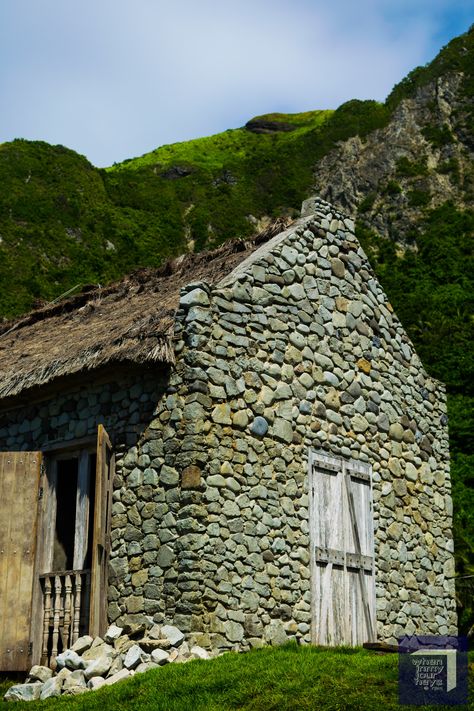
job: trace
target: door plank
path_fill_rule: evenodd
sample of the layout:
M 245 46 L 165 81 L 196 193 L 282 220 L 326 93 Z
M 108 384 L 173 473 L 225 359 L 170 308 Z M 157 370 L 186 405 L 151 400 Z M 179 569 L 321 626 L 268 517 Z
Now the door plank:
M 30 644 L 31 620 L 37 529 L 38 496 L 41 464 L 41 452 L 11 452 L 0 454 L 0 477 L 1 483 L 0 522 L 2 538 L 0 544 L 1 556 L 0 581 L 0 630 L 1 634 L 0 671 L 27 671 L 31 665 Z
M 355 552 L 360 555 L 362 554 L 361 541 L 359 529 L 360 513 L 359 509 L 359 519 L 357 516 L 351 477 L 350 470 L 345 470 L 345 480 L 347 491 L 348 509 L 353 535 L 353 540 Z M 374 641 L 374 626 L 371 613 L 366 585 L 365 576 L 363 568 L 358 567 L 358 576 L 360 587 L 361 601 L 361 605 L 366 624 L 367 632 L 370 638 L 362 641 Z
M 338 545 L 341 532 L 339 519 L 341 506 L 342 482 L 342 470 L 337 473 L 332 470 L 325 470 L 321 475 L 320 481 L 326 495 L 324 499 L 325 509 L 321 514 L 321 519 L 325 522 L 323 537 L 328 548 L 333 549 Z M 324 644 L 334 636 L 334 602 L 332 598 L 334 588 L 333 577 L 333 562 L 329 561 L 325 566 L 321 575 L 321 601 L 319 625 L 320 629 L 319 636 L 320 644 Z

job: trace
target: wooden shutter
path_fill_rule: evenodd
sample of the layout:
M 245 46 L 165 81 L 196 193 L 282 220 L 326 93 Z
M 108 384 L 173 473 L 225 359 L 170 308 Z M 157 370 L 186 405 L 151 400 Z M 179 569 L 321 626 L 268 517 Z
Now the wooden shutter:
M 31 666 L 30 633 L 37 531 L 37 518 L 40 474 L 42 457 L 40 452 L 12 452 L 0 454 L 0 671 L 27 671 Z
M 370 466 L 353 460 L 347 461 L 321 453 L 311 452 L 309 458 L 310 484 L 310 518 L 312 557 L 312 637 L 315 644 L 333 646 L 343 644 L 356 646 L 375 639 L 375 600 L 371 471 Z
M 97 452 L 96 483 L 94 514 L 94 526 L 91 569 L 91 589 L 89 634 L 96 636 L 104 633 L 107 622 L 107 572 L 110 547 L 110 524 L 114 467 L 114 457 L 110 440 L 104 427 L 100 424 L 98 429 Z

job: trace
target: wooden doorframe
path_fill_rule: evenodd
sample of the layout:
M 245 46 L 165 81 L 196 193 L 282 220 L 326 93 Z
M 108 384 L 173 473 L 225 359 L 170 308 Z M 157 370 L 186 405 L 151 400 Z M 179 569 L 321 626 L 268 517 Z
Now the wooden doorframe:
M 91 579 L 91 594 L 89 632 L 93 637 L 104 633 L 107 623 L 107 597 L 108 575 L 108 563 L 110 551 L 110 530 L 113 484 L 113 480 L 115 472 L 115 457 L 111 441 L 104 427 L 100 424 L 98 428 L 97 447 L 96 480 L 93 541 L 92 546 Z

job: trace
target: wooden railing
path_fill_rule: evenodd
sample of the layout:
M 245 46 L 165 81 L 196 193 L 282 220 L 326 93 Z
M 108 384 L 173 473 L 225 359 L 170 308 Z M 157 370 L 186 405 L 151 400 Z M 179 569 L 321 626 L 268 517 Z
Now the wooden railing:
M 53 664 L 58 653 L 70 647 L 87 629 L 89 614 L 90 588 L 90 570 L 72 570 L 70 571 L 53 572 L 40 575 L 40 579 L 43 597 L 43 630 L 41 664 L 48 665 Z

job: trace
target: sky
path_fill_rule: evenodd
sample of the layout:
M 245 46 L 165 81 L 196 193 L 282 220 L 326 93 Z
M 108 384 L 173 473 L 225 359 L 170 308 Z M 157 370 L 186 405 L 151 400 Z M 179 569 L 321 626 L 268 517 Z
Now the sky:
M 19 137 L 65 145 L 85 155 L 93 164 L 102 167 L 148 152 L 159 146 L 203 136 L 242 126 L 253 116 L 273 112 L 294 112 L 335 107 L 352 98 L 383 100 L 394 85 L 416 66 L 430 61 L 449 40 L 467 30 L 474 21 L 474 0 L 171 0 L 0 0 L 0 143 Z

